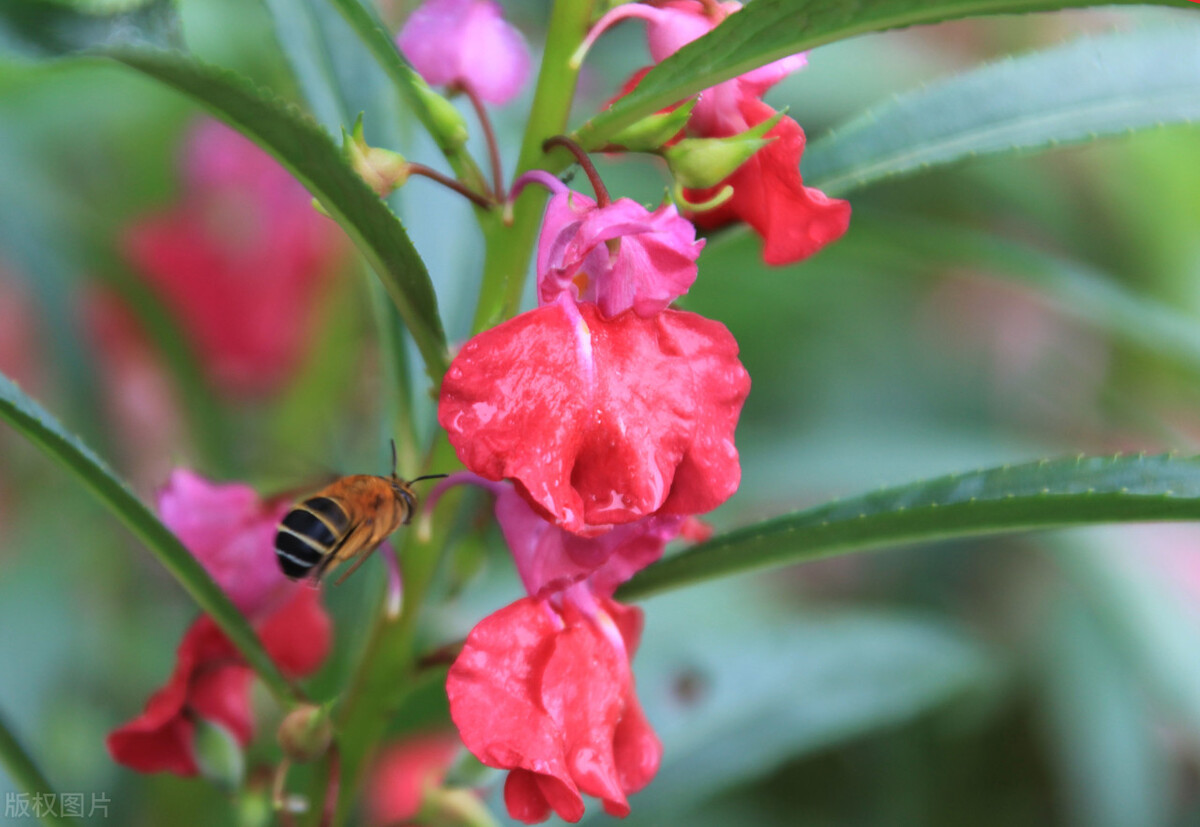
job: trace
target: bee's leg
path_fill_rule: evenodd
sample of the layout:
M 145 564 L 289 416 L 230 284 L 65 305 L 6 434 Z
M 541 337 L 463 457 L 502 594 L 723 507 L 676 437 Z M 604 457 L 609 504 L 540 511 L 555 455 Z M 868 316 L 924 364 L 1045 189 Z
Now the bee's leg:
M 335 582 L 335 586 L 340 584 L 346 579 L 373 554 L 374 549 L 372 549 L 360 554 L 358 558 L 351 565 Z

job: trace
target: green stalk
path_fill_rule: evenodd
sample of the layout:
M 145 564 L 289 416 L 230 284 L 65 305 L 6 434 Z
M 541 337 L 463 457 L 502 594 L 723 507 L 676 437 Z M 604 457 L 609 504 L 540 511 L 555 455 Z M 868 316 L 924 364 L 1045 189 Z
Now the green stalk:
M 42 822 L 49 825 L 62 825 L 66 822 L 53 813 L 60 799 L 52 790 L 51 786 L 32 759 L 10 729 L 4 719 L 0 716 L 0 761 L 15 786 L 32 797 L 39 794 L 52 796 L 56 804 L 49 813 L 41 816 Z
M 442 550 L 456 522 L 454 518 L 461 498 L 459 491 L 451 491 L 441 499 L 430 523 L 432 530 L 427 538 L 420 537 L 420 516 L 414 518 L 414 525 L 405 530 L 404 539 L 398 554 L 402 567 L 404 582 L 402 611 L 398 618 L 388 617 L 381 598 L 375 623 L 356 672 L 347 688 L 336 717 L 343 751 L 342 792 L 335 824 L 345 824 L 369 759 L 387 730 L 390 715 L 396 711 L 412 688 L 415 678 L 415 637 L 419 615 L 434 577 Z M 421 472 L 451 472 L 461 467 L 445 435 L 440 434 Z
M 565 132 L 576 87 L 579 69 L 572 68 L 569 60 L 584 38 L 592 18 L 593 0 L 556 0 L 548 27 L 546 45 L 531 111 L 522 143 L 516 174 L 539 168 L 557 172 L 569 164 L 570 156 L 560 149 L 551 157 L 543 151 L 542 144 L 547 138 Z M 501 226 L 490 232 L 485 229 L 487 252 L 473 332 L 478 333 L 515 314 L 519 308 L 528 263 L 536 239 L 547 194 L 539 187 L 528 187 L 513 205 L 511 226 Z

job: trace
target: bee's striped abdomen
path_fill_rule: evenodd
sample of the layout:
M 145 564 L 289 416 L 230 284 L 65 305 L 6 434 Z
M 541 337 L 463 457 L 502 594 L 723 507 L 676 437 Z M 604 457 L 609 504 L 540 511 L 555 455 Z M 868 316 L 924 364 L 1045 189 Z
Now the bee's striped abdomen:
M 284 518 L 276 535 L 275 549 L 280 566 L 284 574 L 293 579 L 305 578 L 333 550 L 344 536 L 349 524 L 349 520 L 343 508 L 335 501 L 327 497 L 318 496 L 309 499 L 292 509 Z

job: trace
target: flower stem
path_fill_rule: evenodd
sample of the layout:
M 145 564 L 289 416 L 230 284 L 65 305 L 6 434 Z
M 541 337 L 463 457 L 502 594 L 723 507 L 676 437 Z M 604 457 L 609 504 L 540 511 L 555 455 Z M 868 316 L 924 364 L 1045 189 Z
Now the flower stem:
M 454 525 L 461 492 L 453 491 L 440 499 L 431 535 L 423 538 L 416 530 L 405 531 L 399 555 L 404 573 L 404 600 L 399 618 L 388 616 L 383 598 L 357 671 L 351 680 L 336 715 L 343 758 L 342 777 L 346 794 L 339 803 L 337 823 L 344 823 L 370 757 L 386 728 L 389 717 L 398 707 L 412 687 L 417 674 L 415 637 L 418 614 L 433 580 L 440 554 Z M 427 458 L 424 470 L 451 471 L 462 467 L 443 433 L 437 439 Z
M 608 191 L 587 152 L 575 142 L 565 135 L 557 135 L 547 139 L 543 143 L 543 149 L 548 152 L 555 147 L 562 147 L 569 151 L 584 170 L 595 193 L 598 207 L 606 207 L 612 202 Z
M 556 0 L 549 21 L 546 44 L 533 104 L 522 143 L 517 170 L 518 175 L 537 167 L 556 171 L 566 165 L 547 157 L 542 147 L 544 140 L 565 131 L 579 71 L 571 66 L 571 56 L 585 37 L 592 15 L 594 0 Z M 499 227 L 487 235 L 488 246 L 473 332 L 479 332 L 516 313 L 522 296 L 528 264 L 536 238 L 546 194 L 535 190 L 526 190 L 514 203 L 512 225 Z
M 506 199 L 500 152 L 496 136 L 490 119 L 481 99 L 470 85 L 466 85 L 462 88 L 474 109 L 486 139 L 493 176 L 493 190 L 497 201 L 502 202 Z
M 409 162 L 407 166 L 409 175 L 419 175 L 435 181 L 467 198 L 480 207 L 486 210 L 491 209 L 496 205 L 496 201 L 468 187 L 461 182 L 422 164 Z

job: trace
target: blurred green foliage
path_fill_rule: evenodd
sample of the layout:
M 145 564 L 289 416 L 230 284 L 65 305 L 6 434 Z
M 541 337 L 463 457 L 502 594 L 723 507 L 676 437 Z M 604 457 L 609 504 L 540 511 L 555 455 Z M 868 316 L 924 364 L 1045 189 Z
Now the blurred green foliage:
M 640 693 L 667 749 L 661 778 L 635 799 L 632 823 L 862 825 L 1186 825 L 1200 823 L 1200 643 L 1196 583 L 1155 561 L 1164 547 L 1196 556 L 1200 534 L 1145 530 L 1088 530 L 1016 539 L 964 541 L 820 563 L 649 600 L 644 645 L 636 663 Z M 1200 438 L 1200 392 L 1186 325 L 1200 323 L 1200 130 L 1185 125 L 1028 157 L 992 156 L 855 192 L 852 230 L 841 242 L 799 266 L 770 270 L 759 261 L 757 239 L 735 230 L 710 237 L 687 308 L 724 321 L 737 337 L 754 386 L 739 428 L 743 490 L 711 520 L 727 528 L 889 483 L 1050 455 L 1174 449 L 1193 454 Z M 0 711 L 60 791 L 108 794 L 110 814 L 91 823 L 227 825 L 242 817 L 220 791 L 202 783 L 130 773 L 109 762 L 103 736 L 138 711 L 169 671 L 175 645 L 194 612 L 182 593 L 96 504 L 7 429 L 0 443 Z M 185 99 L 114 65 L 85 63 L 43 67 L 0 63 L 0 261 L 33 295 L 38 334 L 36 395 L 151 497 L 134 450 L 102 404 L 105 376 L 81 333 L 77 307 L 89 285 L 136 283 L 114 241 L 133 218 L 163 207 L 179 192 L 179 140 L 200 113 Z M 138 307 L 184 406 L 193 413 L 164 461 L 281 491 L 329 472 L 384 471 L 388 428 L 365 274 L 350 266 L 322 310 L 303 369 L 279 396 L 247 405 L 216 397 L 152 299 Z M 1185 13 L 1135 9 L 991 19 L 856 38 L 813 51 L 809 66 L 769 95 L 815 137 L 888 96 L 1005 54 L 1054 45 L 1079 33 L 1186 25 Z M 392 200 L 430 271 L 452 342 L 467 335 L 483 243 L 465 205 L 417 180 Z M 190 49 L 299 101 L 265 7 L 228 0 L 184 0 L 182 22 Z M 518 591 L 498 533 L 483 551 L 467 541 L 438 584 L 452 598 L 430 616 L 422 637 L 430 648 L 455 639 Z M 376 562 L 331 594 L 337 652 L 311 686 L 316 698 L 335 691 L 359 648 L 382 576 Z M 623 28 L 601 41 L 588 63 L 577 113 L 593 112 L 642 59 L 640 34 Z M 666 185 L 661 169 L 645 160 L 613 159 L 601 166 L 610 190 L 654 203 Z M 437 148 L 410 125 L 372 107 L 366 120 L 377 141 L 434 165 Z M 395 737 L 446 723 L 445 697 L 435 679 L 415 694 L 393 724 Z M 511 170 L 528 95 L 496 117 Z M 541 2 L 512 3 L 511 14 L 537 44 L 546 12 Z M 1029 251 L 1046 270 L 963 243 L 965 236 Z M 413 404 L 429 434 L 432 405 L 414 382 Z M 275 760 L 269 746 L 250 765 Z

